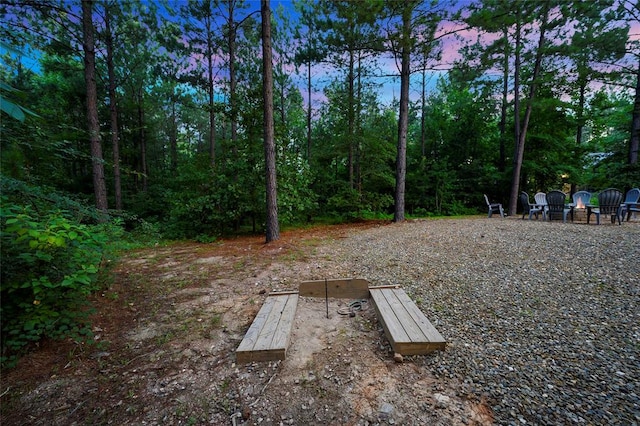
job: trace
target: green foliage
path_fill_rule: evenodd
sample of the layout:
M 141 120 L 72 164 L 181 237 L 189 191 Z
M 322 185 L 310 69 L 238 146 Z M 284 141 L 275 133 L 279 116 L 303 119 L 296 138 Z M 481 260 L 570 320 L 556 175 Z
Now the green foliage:
M 123 211 L 110 212 L 112 220 L 99 228 L 118 249 L 161 242 L 161 238 L 191 238 L 205 242 L 234 233 L 263 231 L 265 212 L 262 84 L 259 21 L 251 16 L 258 4 L 248 3 L 235 8 L 234 84 L 231 88 L 228 11 L 218 11 L 213 3 L 197 2 L 180 7 L 170 2 L 113 2 L 96 4 L 100 16 L 112 18 L 114 79 L 109 79 L 105 49 L 97 51 L 97 78 L 103 154 L 110 205 L 114 206 L 116 181 L 121 189 Z M 274 35 L 274 97 L 279 219 L 282 224 L 305 223 L 318 217 L 347 220 L 383 216 L 393 207 L 398 129 L 398 101 L 379 99 L 390 91 L 379 87 L 382 44 L 395 44 L 393 22 L 382 19 L 386 3 L 311 2 L 299 3 L 302 27 L 293 32 L 279 17 Z M 504 76 L 512 75 L 516 10 L 523 19 L 521 90 L 526 93 L 534 59 L 540 10 L 546 3 L 482 1 L 470 6 L 469 24 L 484 31 L 476 42 L 463 47 L 463 60 L 446 73 L 427 71 L 438 68 L 438 43 L 430 43 L 431 19 L 441 7 L 415 14 L 414 32 L 423 31 L 426 37 L 414 37 L 414 71 L 424 69 L 425 76 L 443 76 L 435 88 L 425 79 L 425 105 L 413 78 L 407 144 L 406 211 L 411 215 L 455 215 L 484 210 L 483 192 L 506 205 L 514 150 L 513 81 L 506 85 L 504 123 L 500 110 Z M 0 92 L 4 117 L 21 118 L 15 104 L 38 112 L 39 118 L 27 114 L 25 121 L 1 120 L 0 154 L 3 192 L 12 204 L 26 209 L 40 224 L 56 213 L 72 224 L 96 225 L 100 219 L 89 206 L 93 195 L 82 59 L 73 43 L 73 27 L 46 4 L 36 8 L 31 2 L 9 2 L 3 15 L 7 54 L 0 58 Z M 637 186 L 638 167 L 626 164 L 633 92 L 624 88 L 634 75 L 610 74 L 607 69 L 627 69 L 629 56 L 622 58 L 629 24 L 625 15 L 611 17 L 607 1 L 596 4 L 576 2 L 558 3 L 542 73 L 537 83 L 521 174 L 521 188 L 531 194 L 571 184 L 597 189 L 613 186 L 622 189 Z M 299 86 L 308 84 L 306 65 L 293 74 L 293 64 L 321 63 L 322 78 L 314 68 L 310 105 L 303 101 Z M 105 46 L 109 35 L 101 23 L 96 34 L 98 44 Z M 21 31 L 25 24 L 43 29 L 41 35 Z M 109 123 L 118 128 L 118 146 L 112 142 Z M 593 93 L 592 81 L 604 82 L 603 92 Z M 117 108 L 117 122 L 111 123 L 111 100 Z M 585 130 L 581 141 L 575 142 L 578 124 Z M 109 94 L 108 82 L 115 83 L 115 100 Z M 604 61 L 617 64 L 605 68 L 594 66 Z M 211 63 L 193 58 L 223 58 Z M 311 121 L 307 129 L 307 106 L 311 107 Z
M 282 158 L 278 163 L 279 176 L 278 177 L 278 213 L 280 221 L 285 225 L 300 222 L 305 222 L 317 214 L 318 209 L 317 196 L 311 189 L 311 175 L 308 163 L 298 156 L 292 156 L 289 158 Z
M 30 343 L 45 338 L 64 338 L 85 339 L 92 334 L 86 320 L 90 312 L 86 297 L 96 288 L 96 278 L 101 262 L 107 237 L 103 232 L 96 231 L 92 226 L 81 224 L 66 217 L 62 211 L 39 212 L 27 205 L 16 205 L 3 195 L 0 213 L 3 269 L 2 267 L 0 290 L 2 297 L 1 315 L 2 325 L 2 363 L 11 362 Z

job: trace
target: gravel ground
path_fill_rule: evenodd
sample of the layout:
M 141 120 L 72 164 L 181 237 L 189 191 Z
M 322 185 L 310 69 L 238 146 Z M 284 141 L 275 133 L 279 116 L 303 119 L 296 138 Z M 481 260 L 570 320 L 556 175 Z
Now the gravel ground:
M 460 381 L 468 392 L 486 397 L 494 411 L 496 423 L 510 425 L 535 424 L 640 425 L 640 223 L 637 219 L 619 226 L 610 224 L 594 225 L 522 220 L 518 218 L 495 218 L 413 221 L 370 229 L 340 240 L 322 249 L 333 268 L 346 276 L 364 277 L 374 285 L 401 284 L 449 343 L 446 351 L 425 357 L 416 357 L 414 362 L 429 369 L 439 378 Z

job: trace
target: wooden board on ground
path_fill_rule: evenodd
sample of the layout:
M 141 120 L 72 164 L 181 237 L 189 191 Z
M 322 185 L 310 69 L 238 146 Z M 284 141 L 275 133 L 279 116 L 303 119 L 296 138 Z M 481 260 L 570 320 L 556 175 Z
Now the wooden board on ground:
M 375 308 L 386 335 L 394 351 L 402 355 L 422 355 L 438 350 L 445 350 L 446 341 L 409 297 L 402 288 L 370 288 L 370 294 Z
M 364 279 L 329 279 L 325 280 L 307 281 L 301 283 L 299 287 L 299 292 L 300 296 L 308 297 L 362 299 L 367 299 L 369 296 L 369 282 Z
M 245 363 L 257 361 L 272 361 L 285 359 L 298 301 L 298 295 L 296 291 L 283 294 L 273 294 L 268 296 L 236 351 L 236 358 L 238 363 Z

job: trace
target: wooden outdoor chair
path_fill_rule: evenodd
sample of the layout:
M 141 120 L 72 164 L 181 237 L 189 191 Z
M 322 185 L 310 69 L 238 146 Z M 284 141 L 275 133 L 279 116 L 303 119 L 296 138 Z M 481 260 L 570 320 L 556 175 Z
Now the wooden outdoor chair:
M 566 207 L 565 200 L 565 194 L 561 191 L 557 190 L 553 190 L 546 194 L 546 200 L 548 207 L 547 214 L 547 218 L 551 221 L 554 216 L 557 217 L 561 216 L 564 222 L 566 222 L 567 215 L 571 209 Z
M 485 193 L 484 196 L 486 203 L 488 207 L 488 217 L 491 218 L 493 213 L 500 213 L 501 218 L 504 218 L 504 211 L 501 203 L 490 203 L 488 197 Z
M 640 212 L 640 188 L 633 188 L 626 193 L 625 199 L 620 208 L 620 216 L 621 220 L 624 220 L 624 215 L 627 214 L 627 221 L 629 221 L 632 213 L 636 213 Z
M 621 220 L 620 216 L 622 199 L 623 195 L 618 189 L 612 188 L 608 188 L 598 194 L 598 208 L 587 208 L 587 224 L 589 223 L 591 214 L 596 214 L 597 224 L 600 224 L 600 215 L 610 215 L 612 224 L 614 224 L 617 217 L 619 225 L 621 224 Z
M 532 207 L 529 202 L 529 197 L 527 193 L 523 191 L 520 195 L 520 202 L 522 206 L 523 210 L 522 219 L 528 214 L 530 221 L 533 215 L 538 219 L 538 215 L 542 212 L 543 220 L 547 218 L 543 209 L 544 208 Z

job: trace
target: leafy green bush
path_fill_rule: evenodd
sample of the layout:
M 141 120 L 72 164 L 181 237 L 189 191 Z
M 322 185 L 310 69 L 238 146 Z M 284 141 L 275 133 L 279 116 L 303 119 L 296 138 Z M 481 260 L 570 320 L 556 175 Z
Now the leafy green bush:
M 2 364 L 10 364 L 30 342 L 35 342 L 43 338 L 65 338 L 84 339 L 92 335 L 86 319 L 90 313 L 87 297 L 96 287 L 96 279 L 106 243 L 106 235 L 95 227 L 81 224 L 64 216 L 62 211 L 51 211 L 39 212 L 29 206 L 21 206 L 2 196 L 0 210 L 2 270 L 0 288 L 1 298 L 0 318 L 2 322 Z

